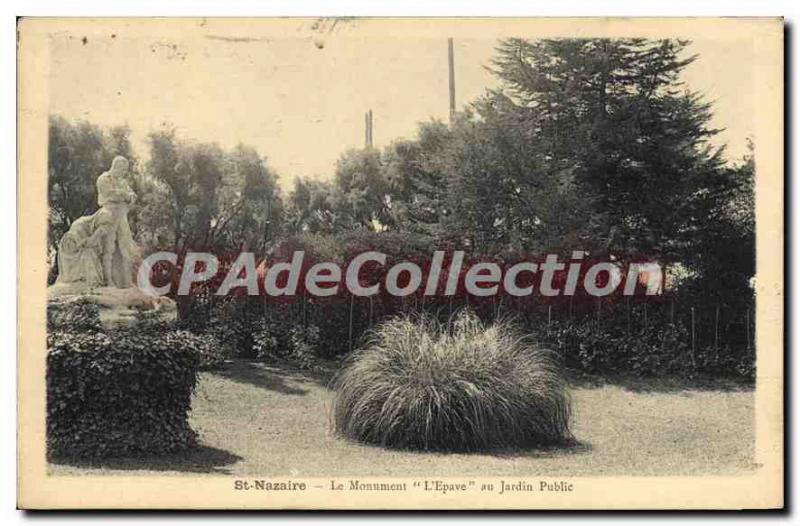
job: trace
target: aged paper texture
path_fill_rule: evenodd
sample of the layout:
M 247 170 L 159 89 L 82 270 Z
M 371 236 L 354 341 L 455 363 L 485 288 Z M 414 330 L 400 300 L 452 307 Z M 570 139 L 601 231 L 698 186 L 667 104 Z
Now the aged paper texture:
M 783 19 L 750 18 L 346 19 L 21 18 L 18 23 L 18 506 L 27 509 L 750 509 L 783 508 L 784 450 L 783 281 Z

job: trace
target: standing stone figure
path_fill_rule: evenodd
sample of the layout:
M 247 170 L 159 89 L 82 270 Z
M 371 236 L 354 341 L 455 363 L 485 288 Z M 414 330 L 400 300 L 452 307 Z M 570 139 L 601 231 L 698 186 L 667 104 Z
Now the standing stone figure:
M 127 217 L 128 211 L 136 196 L 126 179 L 129 163 L 123 156 L 116 156 L 113 161 L 110 170 L 100 175 L 97 180 L 97 190 L 99 210 L 92 215 L 82 217 L 75 221 L 59 243 L 58 257 L 59 275 L 56 283 L 82 285 L 88 287 L 110 287 L 124 289 L 134 286 L 132 277 L 134 260 L 138 254 L 138 249 L 132 237 Z

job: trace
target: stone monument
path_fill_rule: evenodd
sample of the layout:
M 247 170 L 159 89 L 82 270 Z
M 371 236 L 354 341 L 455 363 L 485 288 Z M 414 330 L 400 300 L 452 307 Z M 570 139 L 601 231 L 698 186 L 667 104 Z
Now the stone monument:
M 133 279 L 135 267 L 140 258 L 139 248 L 133 239 L 128 221 L 128 212 L 137 197 L 127 180 L 129 164 L 125 157 L 117 156 L 112 162 L 111 168 L 99 176 L 96 183 L 99 209 L 93 214 L 75 220 L 68 231 L 59 242 L 57 258 L 59 274 L 55 284 L 48 288 L 48 302 L 63 304 L 83 297 L 99 306 L 101 322 L 108 328 L 129 324 L 133 319 L 137 310 L 157 310 L 164 320 L 176 318 L 175 302 L 167 298 L 149 295 L 136 286 Z

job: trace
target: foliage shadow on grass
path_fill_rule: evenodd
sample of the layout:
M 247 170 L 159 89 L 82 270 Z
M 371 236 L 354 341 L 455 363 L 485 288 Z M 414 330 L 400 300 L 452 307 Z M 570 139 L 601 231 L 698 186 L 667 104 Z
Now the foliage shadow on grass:
M 53 464 L 67 465 L 81 468 L 118 470 L 175 471 L 191 473 L 230 474 L 229 467 L 243 458 L 225 450 L 208 446 L 199 445 L 177 453 L 154 456 L 139 457 L 118 457 L 91 459 L 64 457 L 51 457 L 47 460 Z
M 256 387 L 289 395 L 305 395 L 309 391 L 290 385 L 286 382 L 287 378 L 303 381 L 307 380 L 307 376 L 287 370 L 283 367 L 272 366 L 261 362 L 254 362 L 247 360 L 232 360 L 221 367 L 208 372 L 214 375 L 240 383 L 252 385 Z

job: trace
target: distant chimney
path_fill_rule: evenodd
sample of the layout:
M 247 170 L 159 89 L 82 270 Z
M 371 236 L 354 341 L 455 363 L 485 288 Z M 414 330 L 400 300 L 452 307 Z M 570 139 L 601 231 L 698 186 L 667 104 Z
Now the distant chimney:
M 365 115 L 365 147 L 370 149 L 373 145 L 373 116 L 371 108 Z
M 454 61 L 454 56 L 453 39 L 448 37 L 448 54 L 449 76 L 449 116 L 451 124 L 454 120 L 456 110 L 455 97 L 455 84 Z

